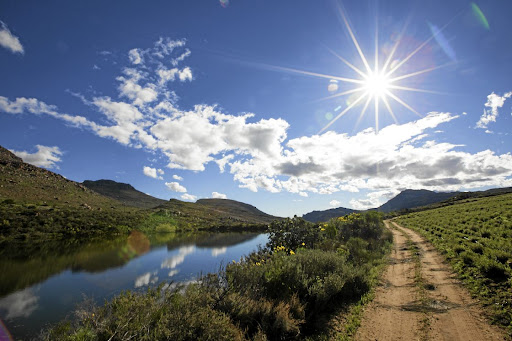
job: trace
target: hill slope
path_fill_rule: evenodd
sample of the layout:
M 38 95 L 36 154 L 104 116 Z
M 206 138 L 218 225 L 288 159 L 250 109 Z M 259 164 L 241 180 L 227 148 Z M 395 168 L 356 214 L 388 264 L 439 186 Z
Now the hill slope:
M 303 218 L 308 221 L 316 223 L 317 222 L 324 222 L 329 220 L 333 218 L 342 216 L 359 211 L 342 207 L 331 209 L 321 211 L 313 211 L 303 215 Z
M 466 192 L 435 192 L 427 190 L 405 190 L 376 209 L 382 212 L 403 212 L 407 210 L 411 210 L 415 211 L 428 209 L 450 205 L 464 199 L 477 198 L 485 197 L 504 194 L 512 192 L 512 188 L 497 188 L 484 191 Z M 322 222 L 337 217 L 359 211 L 341 207 L 340 208 L 330 209 L 322 211 L 313 211 L 302 216 L 304 219 L 313 222 Z
M 186 221 L 188 225 L 191 225 L 198 228 L 203 228 L 207 226 L 214 227 L 233 227 L 243 225 L 252 224 L 265 225 L 276 219 L 280 219 L 279 217 L 275 217 L 264 213 L 250 205 L 232 200 L 224 199 L 199 199 L 196 203 L 186 202 L 175 199 L 172 199 L 154 209 L 159 212 L 167 214 L 179 221 Z
M 146 194 L 137 190 L 129 184 L 116 182 L 111 180 L 96 180 L 98 181 L 85 180 L 82 184 L 86 187 L 98 193 L 110 198 L 117 200 L 125 205 L 142 208 L 152 208 L 164 204 L 166 200 L 159 199 Z
M 274 220 L 279 218 L 274 216 L 267 214 L 261 211 L 255 207 L 251 205 L 233 200 L 227 199 L 200 199 L 196 201 L 196 204 L 206 206 L 216 211 L 228 214 L 235 218 L 242 219 L 246 219 L 250 218 L 262 222 L 269 223 Z
M 509 328 L 512 324 L 512 194 L 496 194 L 508 188 L 475 193 L 476 195 L 487 194 L 487 196 L 455 201 L 446 206 L 402 215 L 395 219 L 401 225 L 418 231 L 443 253 L 448 261 L 453 265 L 455 270 L 474 295 L 479 297 L 481 301 L 493 311 L 495 322 Z
M 378 211 L 386 212 L 397 211 L 404 209 L 412 208 L 417 207 L 424 206 L 444 201 L 454 197 L 461 193 L 459 192 L 435 192 L 427 190 L 412 190 L 408 189 L 403 191 L 393 198 L 384 204 L 377 208 Z
M 24 162 L 8 150 L 0 146 L 0 201 L 7 199 L 11 199 L 19 202 L 28 203 L 42 203 L 58 205 L 70 207 L 90 207 L 94 209 L 101 208 L 121 206 L 121 203 L 101 195 L 76 182 L 67 179 L 60 175 L 42 168 L 37 167 Z

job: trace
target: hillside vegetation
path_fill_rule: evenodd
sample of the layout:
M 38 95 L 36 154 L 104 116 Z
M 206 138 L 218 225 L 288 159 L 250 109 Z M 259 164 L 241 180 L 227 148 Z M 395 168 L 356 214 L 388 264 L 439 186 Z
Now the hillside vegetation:
M 397 218 L 398 223 L 418 231 L 431 241 L 435 247 L 445 255 L 470 291 L 492 310 L 493 317 L 495 322 L 508 328 L 512 333 L 512 214 L 512 194 L 504 194 L 482 198 L 474 198 L 453 202 L 448 206 L 404 215 Z
M 149 232 L 166 232 L 205 229 L 263 229 L 273 220 L 278 218 L 266 214 L 249 205 L 230 200 L 211 199 L 196 203 L 183 202 L 175 199 L 168 201 L 155 198 L 136 190 L 130 185 L 107 180 L 95 181 L 86 181 L 85 185 L 69 180 L 58 174 L 26 163 L 5 148 L 0 147 L 0 243 L 15 239 L 23 240 L 28 239 L 54 237 L 120 233 L 126 233 L 133 230 L 141 230 Z
M 340 217 L 351 213 L 355 213 L 359 212 L 359 211 L 342 207 L 338 207 L 340 208 L 336 208 L 320 211 L 313 211 L 303 215 L 303 218 L 308 221 L 316 223 L 319 222 L 326 222 L 333 218 Z
M 301 339 L 308 337 L 327 339 L 340 336 L 334 331 L 353 330 L 355 318 L 348 314 L 337 322 L 336 329 L 332 328 L 333 317 L 343 311 L 348 311 L 364 300 L 377 281 L 378 266 L 382 264 L 392 242 L 391 234 L 383 226 L 381 215 L 374 211 L 363 215 L 356 214 L 332 220 L 325 224 L 311 224 L 300 218 L 296 218 L 273 222 L 270 227 L 269 243 L 264 248 L 247 256 L 239 262 L 230 263 L 220 272 L 203 277 L 199 282 L 185 286 L 169 286 L 153 289 L 144 294 L 126 292 L 101 307 L 84 307 L 76 312 L 77 320 L 70 322 L 64 321 L 48 332 L 46 339 L 51 340 L 164 340 L 278 340 Z
M 128 184 L 116 182 L 111 180 L 96 180 L 98 181 L 85 180 L 82 184 L 86 187 L 102 195 L 116 200 L 120 202 L 124 205 L 142 208 L 153 208 L 166 202 L 166 200 L 156 198 L 141 192 L 137 190 L 132 186 Z
M 435 203 L 441 202 L 454 197 L 461 192 L 435 192 L 427 190 L 404 190 L 396 196 L 384 204 L 377 208 L 378 211 L 385 212 L 397 211 L 411 208 L 429 205 Z

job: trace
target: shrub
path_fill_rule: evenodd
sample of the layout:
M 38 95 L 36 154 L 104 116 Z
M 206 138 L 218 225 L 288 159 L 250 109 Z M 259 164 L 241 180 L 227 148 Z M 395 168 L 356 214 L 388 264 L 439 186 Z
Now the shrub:
M 494 260 L 490 259 L 486 257 L 480 257 L 480 260 L 478 266 L 481 272 L 488 278 L 493 281 L 498 282 L 505 281 L 508 277 L 508 271 L 504 265 Z

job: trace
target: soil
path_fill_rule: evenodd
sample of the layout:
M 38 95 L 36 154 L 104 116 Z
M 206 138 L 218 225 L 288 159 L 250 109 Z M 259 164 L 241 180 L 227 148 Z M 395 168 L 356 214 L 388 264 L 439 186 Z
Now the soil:
M 383 274 L 381 285 L 377 288 L 375 299 L 365 308 L 360 327 L 355 336 L 355 340 L 479 340 L 506 340 L 506 333 L 496 326 L 490 325 L 486 317 L 485 311 L 476 300 L 472 299 L 468 291 L 462 287 L 449 265 L 433 246 L 417 233 L 409 229 L 404 228 L 391 221 L 385 221 L 386 227 L 393 232 L 394 244 L 389 266 Z M 416 246 L 412 255 L 411 245 Z

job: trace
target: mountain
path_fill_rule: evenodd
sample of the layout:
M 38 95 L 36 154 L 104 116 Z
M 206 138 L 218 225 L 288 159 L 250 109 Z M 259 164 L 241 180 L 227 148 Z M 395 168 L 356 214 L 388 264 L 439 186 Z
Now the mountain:
M 237 201 L 225 199 L 201 199 L 194 203 L 181 201 L 176 199 L 171 199 L 167 202 L 153 209 L 169 215 L 175 219 L 187 222 L 187 224 L 200 228 L 205 226 L 218 227 L 232 227 L 255 224 L 260 225 L 265 225 L 274 220 L 282 218 L 269 215 L 259 210 L 253 206 Z
M 331 209 L 320 211 L 313 211 L 302 216 L 305 220 L 316 223 L 317 222 L 324 222 L 329 220 L 333 218 L 342 216 L 359 211 L 342 207 Z
M 0 202 L 7 199 L 25 203 L 52 205 L 71 207 L 87 207 L 92 209 L 121 206 L 121 203 L 101 195 L 76 182 L 69 180 L 58 174 L 26 163 L 21 159 L 8 150 L 0 146 Z
M 137 190 L 131 185 L 110 180 L 96 180 L 98 181 L 85 180 L 82 184 L 86 187 L 100 194 L 118 201 L 125 205 L 142 208 L 153 208 L 168 202 L 165 200 L 159 199 L 146 194 Z
M 265 213 L 261 211 L 255 207 L 251 205 L 233 200 L 227 199 L 200 199 L 196 201 L 196 204 L 206 206 L 216 211 L 226 213 L 235 218 L 242 219 L 250 217 L 255 220 L 267 223 L 279 218 Z
M 485 197 L 504 194 L 512 192 L 512 188 L 502 188 L 490 189 L 485 191 L 465 192 L 435 192 L 427 190 L 405 190 L 384 204 L 374 210 L 385 212 L 412 210 L 416 211 L 450 205 L 460 200 Z M 313 222 L 323 222 L 333 218 L 359 211 L 341 207 L 340 208 L 330 209 L 322 211 L 313 211 L 302 216 L 304 219 Z
M 377 208 L 378 211 L 385 212 L 389 212 L 429 205 L 447 200 L 461 194 L 461 192 L 435 192 L 427 190 L 413 190 L 409 189 L 401 192 L 396 196 L 384 204 Z
M 176 199 L 164 200 L 153 197 L 137 190 L 131 185 L 110 180 L 102 180 L 94 181 L 86 180 L 82 184 L 90 189 L 110 198 L 117 200 L 125 205 L 130 206 L 147 209 L 166 210 L 170 211 L 174 219 L 184 221 L 195 226 L 203 225 L 224 226 L 230 226 L 238 224 L 267 224 L 274 220 L 279 218 L 267 214 L 259 210 L 254 206 L 233 200 L 225 199 L 199 199 L 195 203 L 187 202 Z

